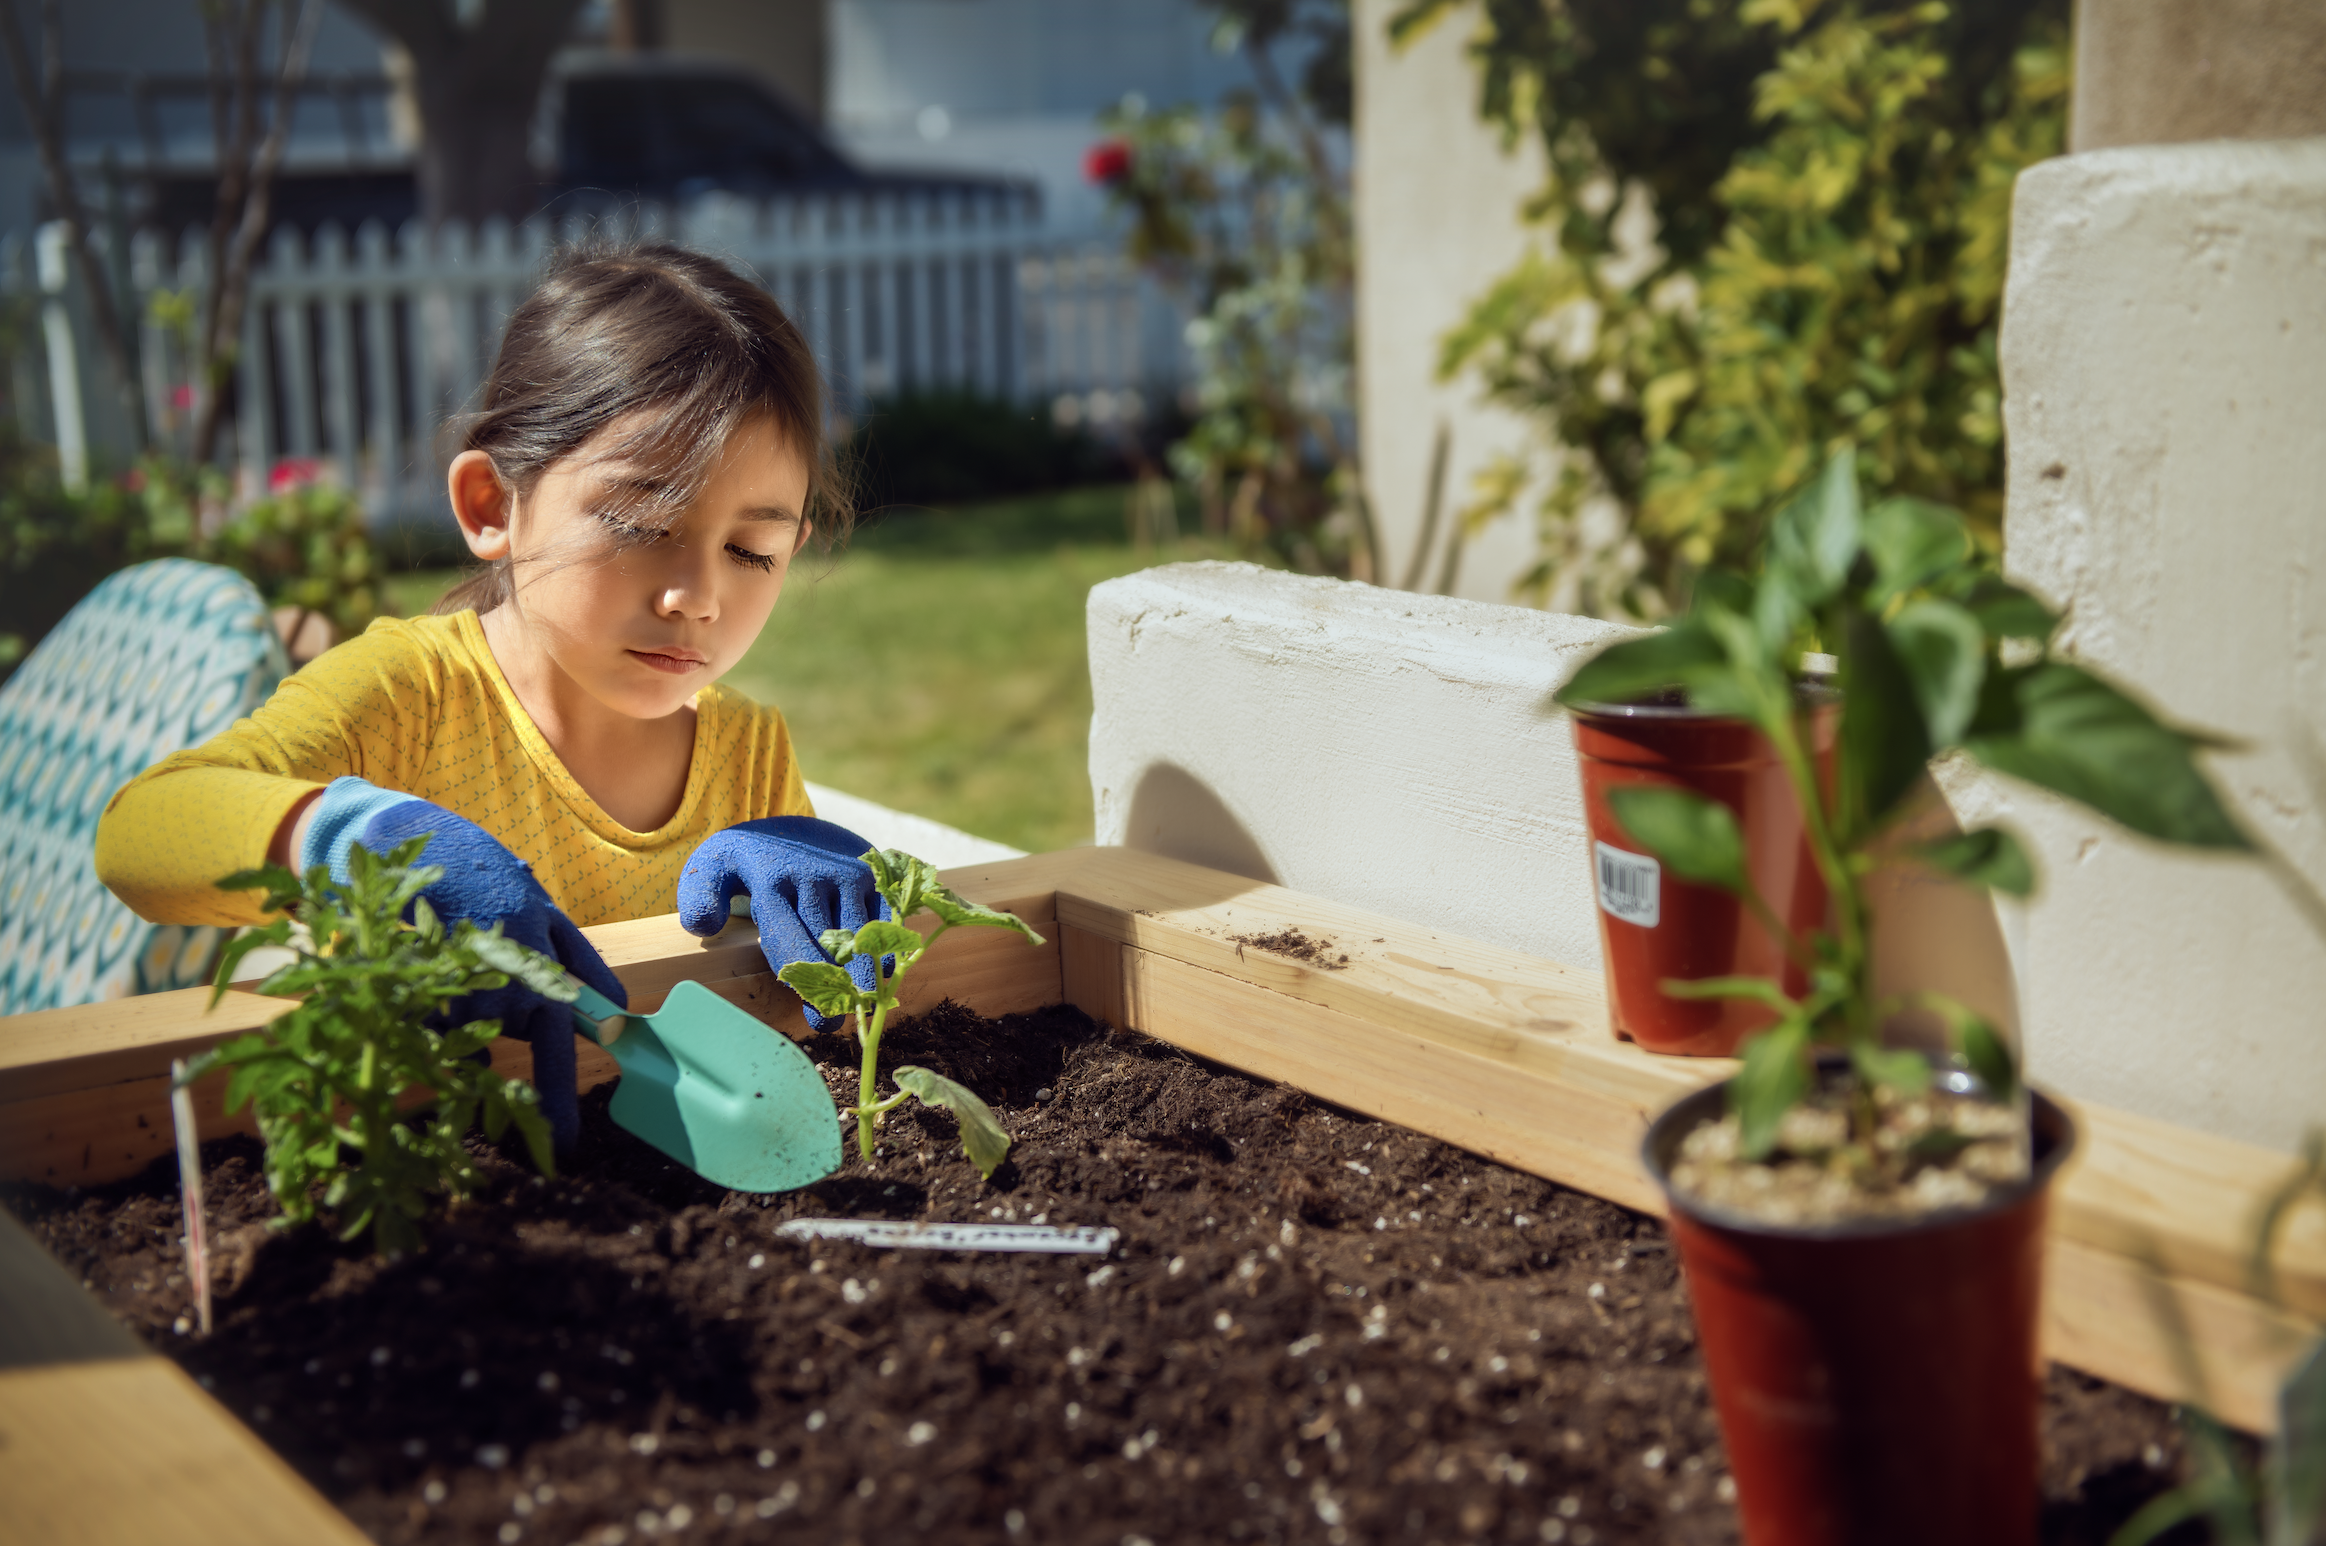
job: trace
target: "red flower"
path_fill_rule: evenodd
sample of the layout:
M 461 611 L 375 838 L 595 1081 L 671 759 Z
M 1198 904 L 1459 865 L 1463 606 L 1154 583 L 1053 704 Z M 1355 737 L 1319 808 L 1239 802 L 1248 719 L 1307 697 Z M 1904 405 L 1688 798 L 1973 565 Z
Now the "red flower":
M 269 475 L 268 488 L 270 495 L 279 494 L 315 483 L 320 475 L 320 465 L 316 458 L 282 458 L 275 463 Z
M 1131 171 L 1131 148 L 1124 141 L 1117 139 L 1100 142 L 1089 147 L 1085 154 L 1083 169 L 1088 182 L 1109 187 L 1127 179 Z
M 194 404 L 194 388 L 190 385 L 181 384 L 173 389 L 171 395 L 171 404 L 173 408 L 182 411 L 190 410 Z

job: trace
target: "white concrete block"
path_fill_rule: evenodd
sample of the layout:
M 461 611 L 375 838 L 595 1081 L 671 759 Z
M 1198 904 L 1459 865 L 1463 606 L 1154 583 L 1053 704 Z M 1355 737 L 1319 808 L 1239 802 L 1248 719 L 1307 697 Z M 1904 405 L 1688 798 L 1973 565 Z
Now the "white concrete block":
M 2171 716 L 2246 739 L 2251 750 L 2213 763 L 2245 821 L 2315 880 L 2326 876 L 2326 476 L 2326 139 L 2127 148 L 2053 159 L 2019 179 L 2001 347 L 2010 460 L 2005 545 L 2013 574 L 2070 612 L 2066 638 L 2079 656 L 2141 690 Z M 2255 861 L 2171 853 L 2020 787 L 1987 780 L 1951 791 L 1964 816 L 2000 816 L 2034 840 L 2047 888 L 2015 923 L 2022 1009 L 2033 1075 L 2077 1095 L 2250 1141 L 2289 1148 L 2326 1110 L 2326 946 Z
M 897 848 L 942 868 L 1022 857 L 1025 851 L 919 816 L 903 812 L 812 782 L 806 786 L 817 816 L 855 832 L 880 848 Z
M 1594 620 L 1277 573 L 1242 564 L 1196 563 L 1154 569 L 1094 587 L 1087 609 L 1095 707 L 1090 745 L 1098 841 L 1165 853 L 1589 969 L 1601 961 L 1576 762 L 1568 717 L 1545 709 L 1547 695 L 1603 644 L 1635 631 Z

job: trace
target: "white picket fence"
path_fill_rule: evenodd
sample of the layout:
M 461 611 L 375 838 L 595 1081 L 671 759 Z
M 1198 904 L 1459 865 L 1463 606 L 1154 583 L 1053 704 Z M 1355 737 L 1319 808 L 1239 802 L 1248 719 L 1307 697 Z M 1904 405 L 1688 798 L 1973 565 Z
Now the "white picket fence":
M 362 495 L 376 525 L 444 520 L 445 424 L 473 405 L 509 314 L 532 288 L 556 246 L 596 235 L 662 236 L 730 260 L 765 285 L 810 338 L 840 416 L 858 414 L 871 398 L 913 387 L 958 387 L 1050 407 L 1065 421 L 1129 418 L 1181 380 L 1183 315 L 1109 245 L 1047 241 L 1036 199 L 1014 190 L 751 200 L 714 195 L 672 212 L 646 205 L 618 224 L 584 223 L 383 228 L 278 232 L 254 274 L 235 386 L 233 441 L 245 488 L 260 489 L 285 459 L 312 459 Z M 0 239 L 0 295 L 38 304 L 41 326 L 23 331 L 11 383 L 26 433 L 57 444 L 69 482 L 124 461 L 128 431 L 107 380 L 58 226 Z M 207 295 L 207 240 L 194 231 L 176 247 L 148 233 L 131 238 L 127 276 L 137 301 L 146 412 L 161 444 L 186 449 L 195 391 L 185 335 L 169 319 L 169 298 Z

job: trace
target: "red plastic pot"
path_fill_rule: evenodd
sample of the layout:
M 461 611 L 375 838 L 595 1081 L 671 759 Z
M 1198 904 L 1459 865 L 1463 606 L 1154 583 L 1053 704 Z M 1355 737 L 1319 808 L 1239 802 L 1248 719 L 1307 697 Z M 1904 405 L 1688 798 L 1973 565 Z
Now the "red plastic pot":
M 1976 1209 L 1844 1226 L 1781 1228 L 1706 1208 L 1670 1192 L 1668 1165 L 1689 1130 L 1722 1114 L 1725 1084 L 1691 1095 L 1666 1111 L 1648 1130 L 1643 1157 L 1671 1201 L 1669 1226 L 1679 1251 L 1749 1546 L 2035 1546 L 2039 1511 L 2040 1284 L 2049 1183 L 2075 1142 L 2065 1111 L 2039 1094 L 2032 1098 L 2035 1162 L 2029 1179 Z
M 1657 1052 L 1705 1056 L 1731 1056 L 1744 1038 L 1774 1022 L 1769 1006 L 1746 1000 L 1677 1000 L 1660 991 L 1662 980 L 1738 975 L 1779 978 L 1791 995 L 1805 991 L 1806 975 L 1775 936 L 1732 895 L 1668 876 L 1618 822 L 1607 796 L 1622 787 L 1655 786 L 1688 789 L 1728 806 L 1745 838 L 1747 866 L 1758 892 L 1798 935 L 1817 929 L 1827 917 L 1827 889 L 1815 866 L 1798 800 L 1770 742 L 1746 721 L 1661 705 L 1612 705 L 1578 708 L 1573 715 L 1613 1026 L 1618 1036 Z M 1809 706 L 1803 719 L 1818 765 L 1829 770 L 1839 712 L 1830 699 Z

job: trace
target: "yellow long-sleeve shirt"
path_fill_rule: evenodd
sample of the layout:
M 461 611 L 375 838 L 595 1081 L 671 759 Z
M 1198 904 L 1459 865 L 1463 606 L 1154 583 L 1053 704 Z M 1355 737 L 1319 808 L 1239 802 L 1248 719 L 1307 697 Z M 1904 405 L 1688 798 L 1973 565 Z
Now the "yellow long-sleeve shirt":
M 552 899 L 576 923 L 587 925 L 670 913 L 680 870 L 699 842 L 729 825 L 762 817 L 813 814 L 780 713 L 715 683 L 695 695 L 696 742 L 678 813 L 655 832 L 632 832 L 608 816 L 573 778 L 519 702 L 491 653 L 475 612 L 380 622 L 288 678 L 264 706 L 203 746 L 169 756 L 116 791 L 99 821 L 95 856 L 100 879 L 132 909 L 151 922 L 238 925 L 261 921 L 254 892 L 218 892 L 215 880 L 263 863 L 272 838 L 302 795 L 349 774 L 437 803 L 479 824 L 530 866 Z

